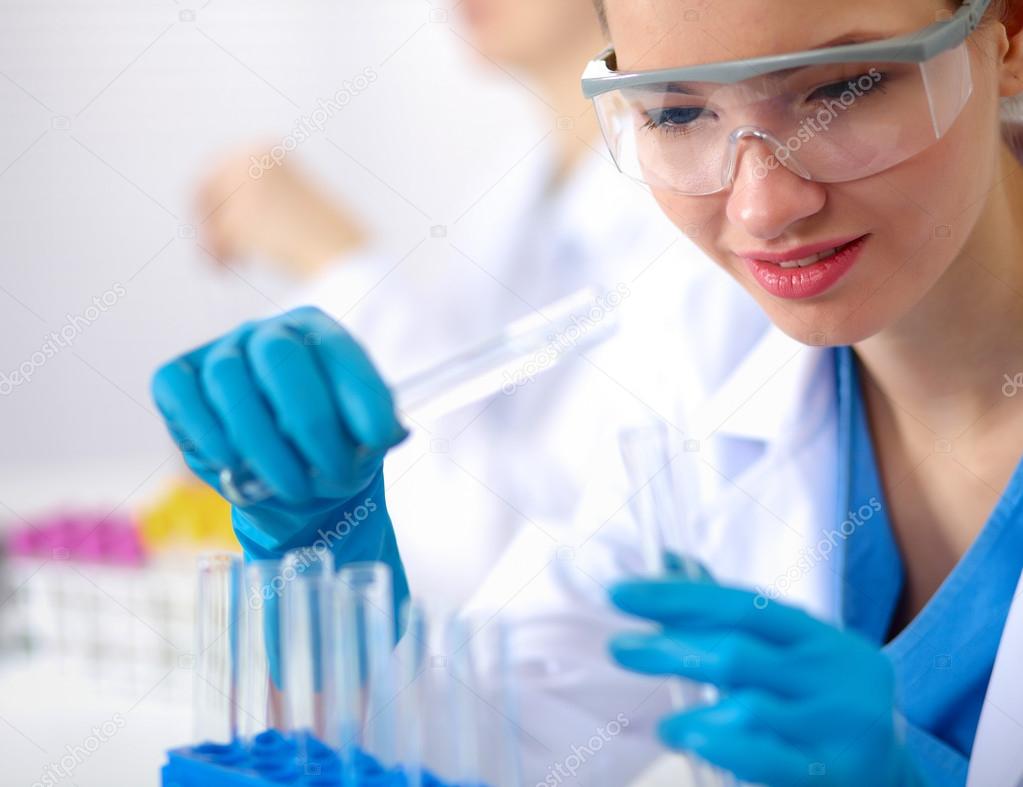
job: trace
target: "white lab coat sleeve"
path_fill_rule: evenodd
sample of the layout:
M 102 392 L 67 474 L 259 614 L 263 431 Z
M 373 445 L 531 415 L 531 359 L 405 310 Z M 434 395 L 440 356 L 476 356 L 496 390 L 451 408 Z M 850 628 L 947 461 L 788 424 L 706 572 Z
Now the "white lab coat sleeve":
M 608 600 L 608 590 L 615 580 L 641 572 L 641 557 L 634 526 L 628 513 L 628 488 L 613 438 L 600 456 L 600 467 L 580 504 L 574 532 L 560 545 L 539 531 L 527 529 L 509 548 L 464 613 L 476 620 L 498 616 L 507 628 L 510 690 L 516 698 L 525 785 L 572 784 L 621 787 L 646 768 L 663 752 L 654 732 L 657 721 L 671 710 L 664 680 L 632 674 L 613 664 L 608 653 L 608 639 L 619 631 L 645 628 L 642 622 L 615 613 Z
M 429 307 L 431 297 L 394 273 L 406 264 L 402 258 L 381 248 L 369 248 L 360 252 L 343 256 L 329 263 L 320 274 L 299 289 L 290 300 L 289 308 L 307 305 L 317 306 L 330 315 L 362 344 L 385 379 L 392 382 L 418 370 L 420 364 L 419 356 L 435 352 L 436 332 L 429 322 L 436 317 Z M 410 345 L 409 336 L 421 336 L 418 344 Z
M 298 289 L 291 299 L 291 306 L 314 305 L 324 310 L 345 326 L 353 321 L 362 319 L 363 310 L 359 308 L 387 276 L 389 269 L 387 256 L 379 250 L 372 248 L 339 257 L 325 265 L 322 271 Z

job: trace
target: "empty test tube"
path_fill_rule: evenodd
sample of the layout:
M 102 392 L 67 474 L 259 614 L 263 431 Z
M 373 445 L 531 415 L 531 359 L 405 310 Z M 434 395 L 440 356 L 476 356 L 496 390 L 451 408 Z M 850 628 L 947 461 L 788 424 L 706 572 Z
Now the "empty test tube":
M 395 643 L 394 612 L 391 569 L 387 564 L 366 562 L 345 565 L 338 573 L 336 585 L 337 625 L 334 630 L 337 674 L 337 714 L 341 753 L 347 778 L 354 779 L 360 751 L 372 755 L 385 767 L 392 767 L 397 762 L 395 693 L 393 677 L 392 653 Z
M 198 562 L 198 586 L 193 675 L 193 721 L 196 741 L 211 747 L 227 747 L 236 741 L 237 734 L 237 720 L 236 705 L 238 684 L 239 624 L 241 615 L 242 565 L 240 556 L 229 553 L 214 553 L 200 556 Z
M 668 428 L 662 421 L 623 430 L 618 437 L 622 457 L 633 493 L 629 501 L 630 509 L 639 529 L 645 571 L 654 576 L 680 571 L 689 579 L 698 580 L 703 574 L 693 554 L 692 522 L 687 519 L 679 504 L 677 487 L 673 471 L 674 457 L 671 450 Z M 669 554 L 672 545 L 682 552 L 676 556 L 680 562 L 680 566 L 669 564 Z
M 472 631 L 464 619 L 454 617 L 448 621 L 445 633 L 445 656 L 450 677 L 447 683 L 446 702 L 449 729 L 453 731 L 448 740 L 451 750 L 450 776 L 456 784 L 483 784 L 481 777 L 482 765 L 475 704 L 477 699 L 473 691 L 475 668 L 471 654 Z
M 398 760 L 404 769 L 407 787 L 424 787 L 424 760 L 426 749 L 426 733 L 429 726 L 428 712 L 430 707 L 431 688 L 430 677 L 430 631 L 427 615 L 422 605 L 416 601 L 408 600 L 402 612 L 404 636 L 396 646 L 393 660 L 395 672 L 395 687 L 397 694 L 397 727 L 399 734 L 396 743 L 396 752 Z
M 326 549 L 301 548 L 287 552 L 281 562 L 281 640 L 282 674 L 286 725 L 298 745 L 300 758 L 310 759 L 314 738 L 330 746 L 338 746 L 337 727 L 335 720 L 334 639 L 332 633 L 337 617 L 334 599 L 334 567 L 332 554 Z
M 275 729 L 283 732 L 287 729 L 283 712 L 283 684 L 280 649 L 281 596 L 284 586 L 280 560 L 257 560 L 244 563 L 244 598 L 239 659 L 238 703 L 239 735 L 244 742 L 248 743 L 265 730 Z
M 496 787 L 514 787 L 523 783 L 519 747 L 519 727 L 511 682 L 507 630 L 500 618 L 479 619 L 460 615 L 449 619 L 445 626 L 444 648 L 447 670 L 442 723 L 450 732 L 448 736 L 450 773 L 444 775 L 459 785 L 492 785 Z
M 695 537 L 695 513 L 681 504 L 679 487 L 673 469 L 673 463 L 679 459 L 673 452 L 668 427 L 662 420 L 647 424 L 622 430 L 619 435 L 619 447 L 633 493 L 629 501 L 630 510 L 638 527 L 645 571 L 649 576 L 657 577 L 680 573 L 687 579 L 699 582 L 705 575 L 694 555 Z M 717 692 L 715 687 L 677 679 L 668 683 L 673 706 L 677 709 L 716 702 Z M 696 787 L 730 787 L 736 784 L 734 777 L 694 757 L 688 757 Z M 671 558 L 671 547 L 678 549 L 677 564 Z

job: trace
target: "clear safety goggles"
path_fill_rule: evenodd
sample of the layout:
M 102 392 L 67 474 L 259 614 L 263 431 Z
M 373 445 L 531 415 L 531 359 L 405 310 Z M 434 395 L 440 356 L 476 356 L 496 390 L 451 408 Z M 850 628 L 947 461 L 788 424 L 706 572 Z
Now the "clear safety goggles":
M 916 32 L 894 38 L 757 58 L 651 71 L 617 72 L 615 53 L 610 48 L 589 64 L 582 78 L 583 93 L 593 101 L 609 149 L 621 172 L 652 187 L 690 195 L 708 195 L 724 190 L 734 181 L 742 141 L 761 142 L 750 146 L 755 174 L 762 176 L 781 165 L 809 181 L 842 182 L 866 177 L 894 166 L 925 150 L 949 131 L 973 92 L 967 39 L 979 23 L 991 0 L 966 0 L 954 15 Z

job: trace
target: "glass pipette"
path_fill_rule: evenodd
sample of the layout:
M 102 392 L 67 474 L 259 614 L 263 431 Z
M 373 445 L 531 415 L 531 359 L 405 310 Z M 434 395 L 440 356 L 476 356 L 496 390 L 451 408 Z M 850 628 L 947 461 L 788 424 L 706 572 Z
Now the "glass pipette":
M 588 287 L 555 302 L 526 317 L 510 323 L 497 335 L 466 352 L 456 355 L 402 381 L 393 387 L 392 391 L 398 410 L 412 418 L 432 419 L 450 413 L 502 391 L 511 392 L 558 365 L 568 355 L 596 344 L 609 336 L 617 326 L 616 306 L 624 295 L 614 298 L 595 287 Z M 234 505 L 242 507 L 270 498 L 274 493 L 249 467 L 243 466 L 219 470 L 219 478 L 222 494 Z

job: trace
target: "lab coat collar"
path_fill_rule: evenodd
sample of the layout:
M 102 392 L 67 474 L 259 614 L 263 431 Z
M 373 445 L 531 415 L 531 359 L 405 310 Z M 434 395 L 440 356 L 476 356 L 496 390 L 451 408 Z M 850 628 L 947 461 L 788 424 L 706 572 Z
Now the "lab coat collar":
M 991 678 L 989 682 L 972 752 L 967 787 L 1013 787 L 1023 783 L 1023 682 L 1019 674 L 1019 666 L 1023 661 L 1023 577 L 1021 577 L 1003 631 Z
M 754 347 L 708 398 L 706 405 L 700 409 L 696 421 L 705 438 L 720 436 L 770 443 L 785 437 L 794 438 L 816 419 L 811 416 L 819 413 L 820 386 L 811 385 L 822 365 L 830 356 L 823 348 L 806 346 L 791 338 L 775 326 L 771 326 Z

